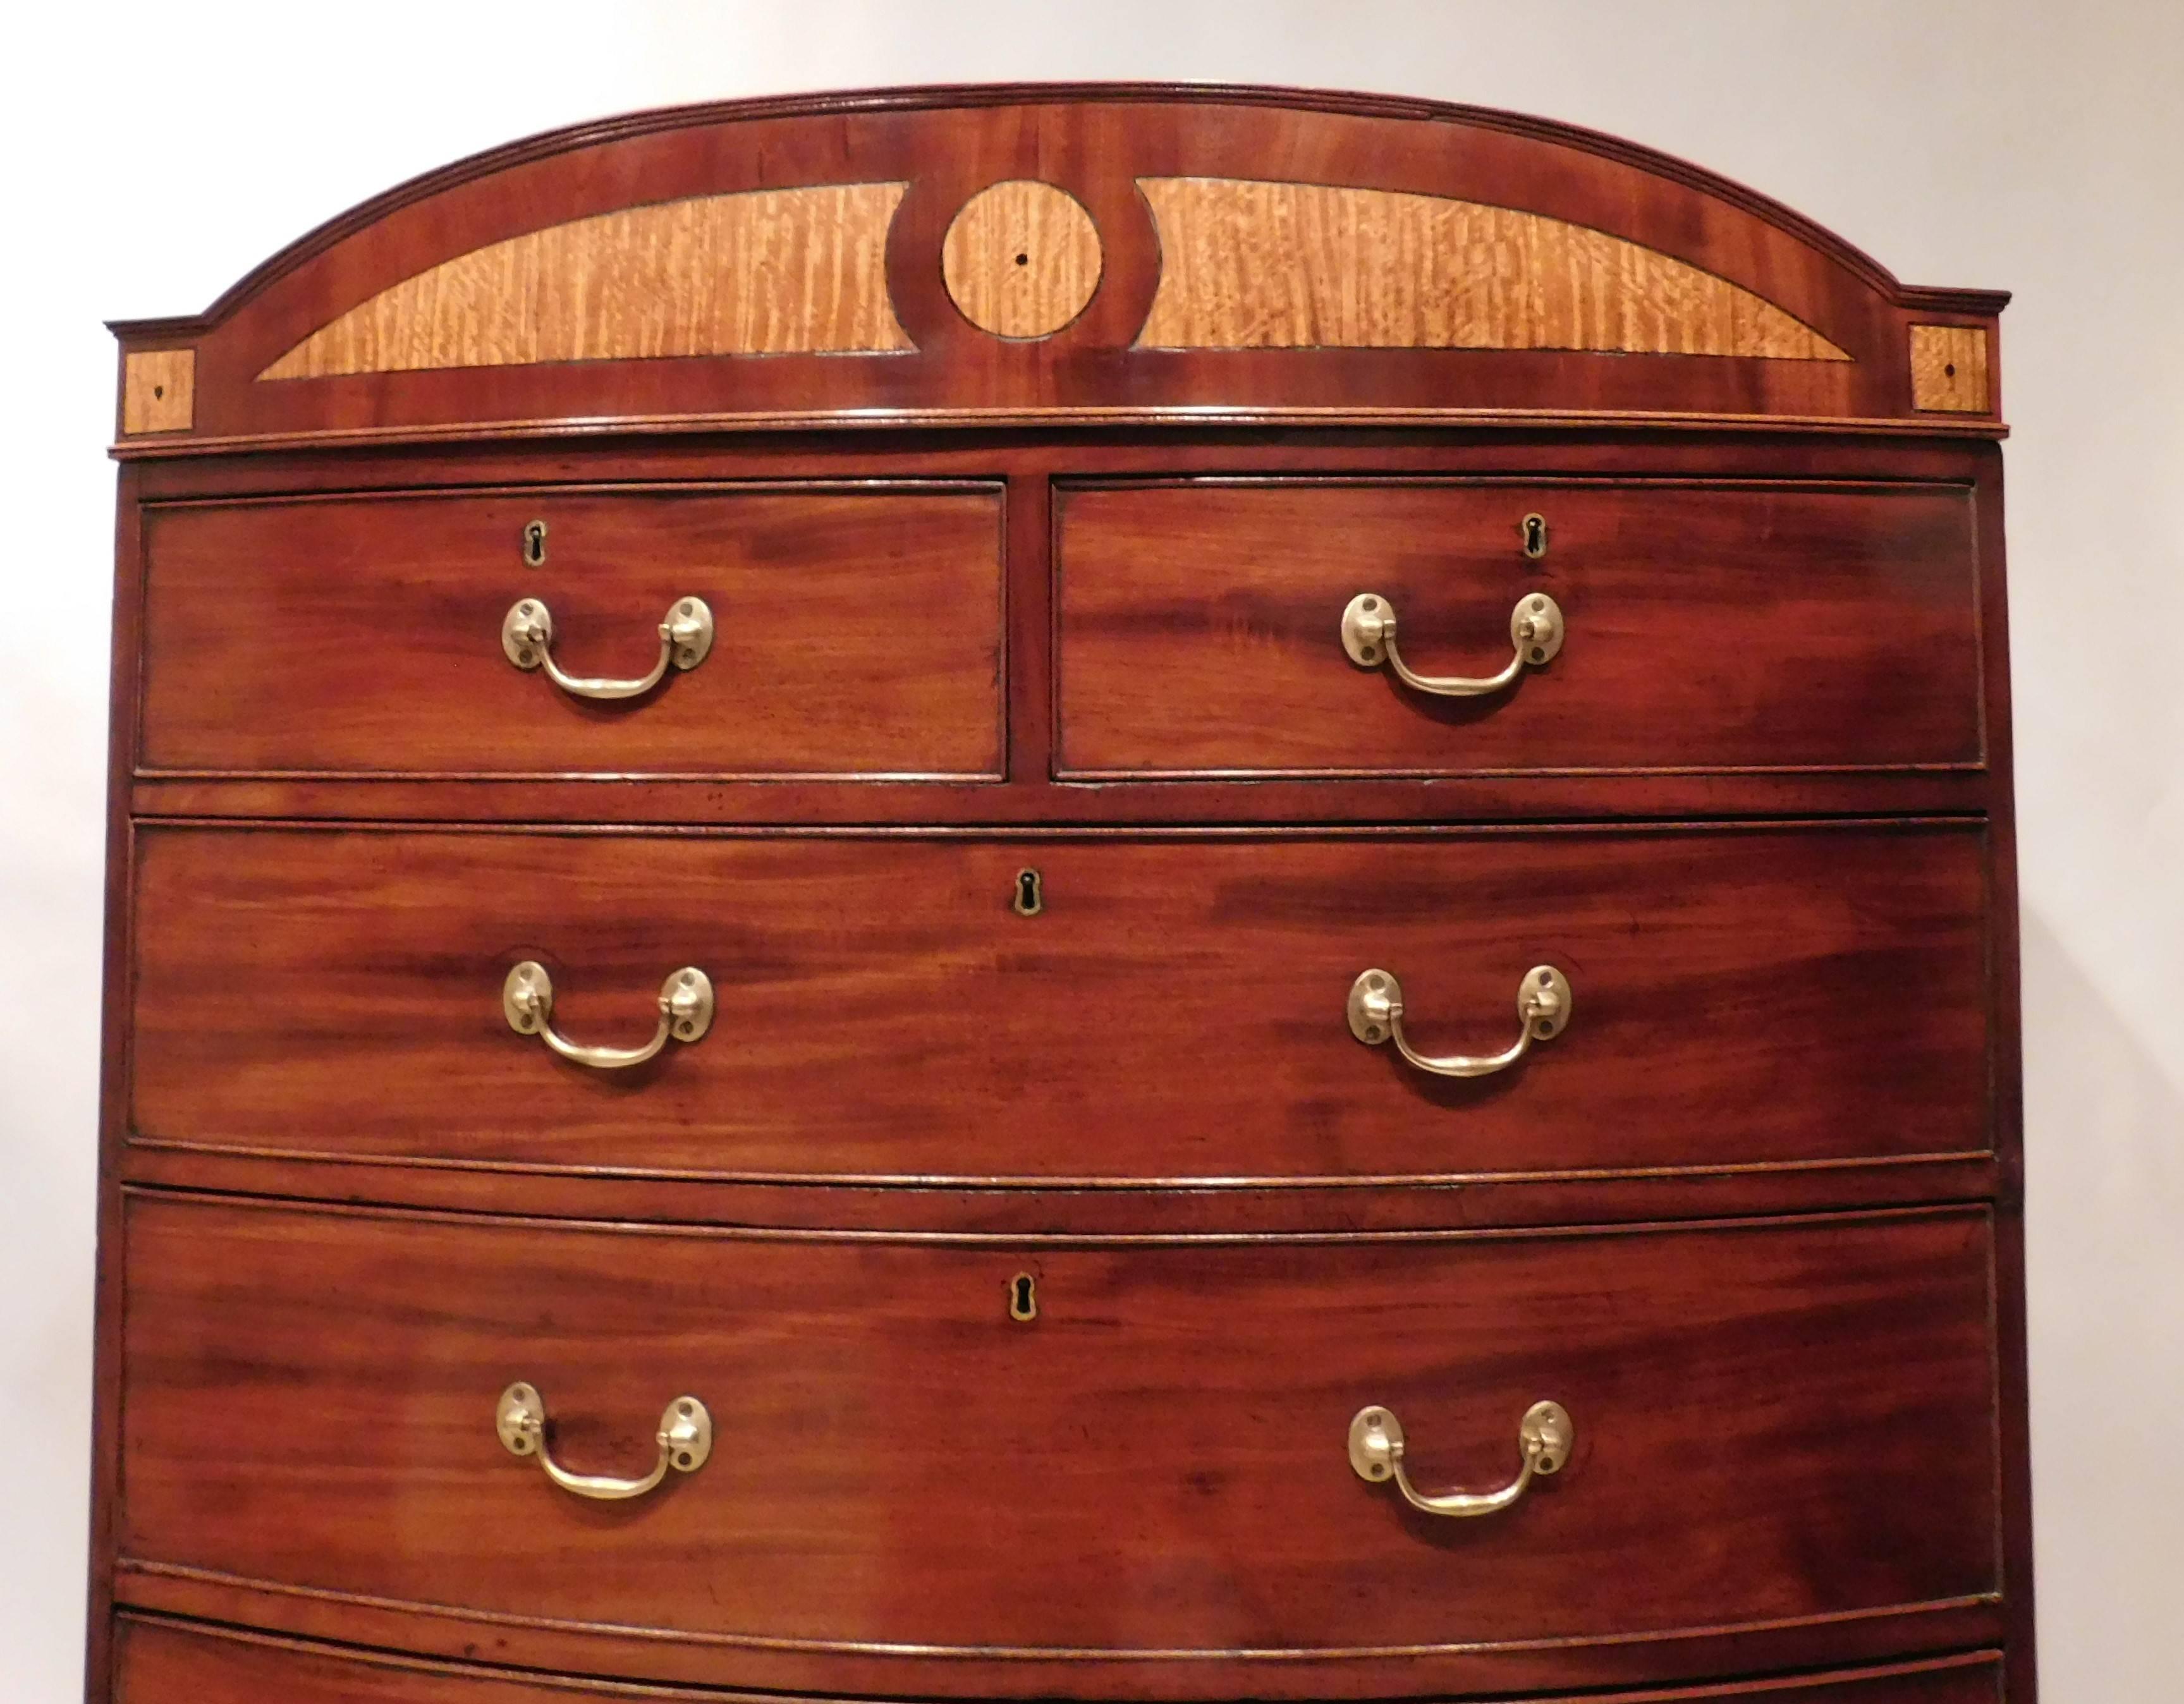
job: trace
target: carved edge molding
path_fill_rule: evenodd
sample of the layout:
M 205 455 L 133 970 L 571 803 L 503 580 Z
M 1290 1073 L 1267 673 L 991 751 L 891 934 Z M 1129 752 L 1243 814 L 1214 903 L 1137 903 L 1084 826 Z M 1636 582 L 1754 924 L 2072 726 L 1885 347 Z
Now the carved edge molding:
M 1154 349 L 1366 348 L 1569 350 L 1845 361 L 1854 358 L 1778 306 L 1720 277 L 1630 241 L 1540 214 L 1420 193 L 1283 181 L 1184 177 L 1137 180 L 1157 226 L 1162 265 L 1154 303 L 1135 347 Z
M 908 186 L 885 182 L 723 193 L 626 209 L 543 228 L 464 253 L 390 287 L 315 331 L 258 375 L 261 380 L 579 361 L 733 354 L 909 353 L 914 347 L 894 315 L 885 279 L 886 233 Z

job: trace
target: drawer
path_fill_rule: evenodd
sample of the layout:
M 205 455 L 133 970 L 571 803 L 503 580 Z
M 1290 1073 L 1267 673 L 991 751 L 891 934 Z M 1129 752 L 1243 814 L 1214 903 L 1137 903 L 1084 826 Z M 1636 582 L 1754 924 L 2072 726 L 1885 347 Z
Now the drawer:
M 1533 1681 L 1690 1672 L 1697 1639 L 1742 1640 L 1736 1661 L 1771 1667 L 1774 1640 L 1819 1628 L 1899 1652 L 1999 1591 L 1990 1220 L 1977 1210 L 1557 1234 L 1032 1245 L 453 1218 L 136 1194 L 127 1206 L 120 1562 L 125 1597 L 177 1575 L 416 1618 L 404 1646 L 449 1615 L 512 1665 L 558 1667 L 526 1628 L 604 1637 L 644 1629 L 662 1650 L 699 1643 L 722 1683 L 821 1690 L 875 1681 L 875 1662 L 904 1696 L 972 1685 L 950 1665 L 1016 1653 L 1001 1688 L 1055 1691 L 1050 1664 L 1098 1689 L 1103 1668 L 1223 1656 L 1231 1696 L 1341 1696 L 1405 1663 L 1507 1658 Z M 1406 1471 L 1422 1496 L 1502 1490 L 1521 1478 L 1520 1422 L 1543 1401 L 1566 1412 L 1565 1458 L 1497 1512 L 1464 1519 L 1424 1512 L 1352 1468 L 1350 1439 L 1362 1412 L 1393 1415 L 1407 1433 Z M 565 1473 L 639 1478 L 660 1464 L 662 1415 L 702 1405 L 710 1451 L 642 1495 L 607 1503 L 571 1494 L 496 1433 L 505 1391 L 521 1383 Z
M 152 506 L 144 514 L 145 599 L 140 763 L 153 771 L 440 775 L 995 776 L 1000 771 L 1001 540 L 999 487 L 878 485 L 852 488 L 549 490 Z M 577 680 L 641 681 L 663 655 L 662 625 L 694 599 L 710 612 L 713 638 L 702 660 L 635 698 L 578 697 L 504 649 L 504 623 L 521 604 L 547 612 L 554 666 Z M 543 563 L 526 562 L 526 528 L 544 525 Z
M 221 1149 L 760 1178 L 980 1180 L 1371 1179 L 1783 1164 L 1981 1151 L 1990 1147 L 1986 844 L 1976 825 L 1766 830 L 1409 832 L 1163 837 L 723 835 L 148 827 L 137 835 L 132 1111 L 138 1140 Z M 1535 966 L 1559 969 L 1571 999 L 1565 1025 L 1497 1074 L 1466 1080 L 1429 1074 L 1352 1033 L 1348 1006 L 1361 974 L 1381 971 L 1404 996 L 1405 1041 L 1427 1056 L 1507 1050 L 1526 1032 L 1518 1009 Z M 512 1028 L 503 1000 L 510 972 L 528 961 L 547 973 L 552 1028 L 577 1047 L 638 1048 L 658 1037 L 662 980 L 687 966 L 710 979 L 710 1028 L 632 1068 L 593 1069 Z M 1039 915 L 1012 910 L 1025 870 L 1039 873 Z
M 1345 774 L 1406 775 L 1976 766 L 1983 759 L 1974 510 L 1969 487 L 1580 483 L 1259 482 L 1171 483 L 1071 490 L 1059 500 L 1058 771 L 1067 775 Z M 1513 661 L 1513 613 L 1545 594 L 1560 609 L 1560 652 L 1485 696 L 1434 696 L 1349 659 L 1341 632 L 1346 607 L 1367 594 L 1398 617 L 1397 654 L 1419 676 L 1489 678 Z M 1527 558 L 1520 522 L 1533 513 L 1547 522 L 1546 554 Z
M 677 1700 L 682 1704 L 721 1704 L 721 1694 L 677 1687 L 609 1685 L 338 1650 L 211 1628 L 192 1628 L 125 1618 L 117 1634 L 118 1704 L 582 1704 L 584 1701 Z M 1589 1695 L 1581 1704 L 1999 1704 L 2001 1666 L 1996 1653 L 1980 1653 L 1931 1662 L 1769 1681 Z M 1532 1704 L 1579 1704 L 1579 1701 L 1544 1699 Z

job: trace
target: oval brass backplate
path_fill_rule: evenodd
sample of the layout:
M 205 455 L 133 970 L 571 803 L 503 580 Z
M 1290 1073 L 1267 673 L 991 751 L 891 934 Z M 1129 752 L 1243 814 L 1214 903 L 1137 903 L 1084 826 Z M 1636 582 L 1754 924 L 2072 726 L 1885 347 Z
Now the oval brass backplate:
M 1513 611 L 1510 626 L 1511 637 L 1518 654 L 1525 662 L 1536 666 L 1552 660 L 1563 647 L 1565 636 L 1564 617 L 1558 604 L 1550 595 L 1535 593 L 1519 599 Z
M 714 1439 L 710 1414 L 705 1405 L 694 1397 L 682 1396 L 671 1402 L 662 1414 L 659 1435 L 671 1467 L 684 1473 L 694 1472 L 708 1460 Z
M 512 606 L 504 617 L 501 635 L 504 654 L 517 667 L 528 671 L 539 667 L 552 641 L 554 630 L 551 614 L 542 601 L 523 599 Z
M 1346 1011 L 1349 1026 L 1356 1039 L 1369 1045 L 1379 1045 L 1390 1039 L 1394 1020 L 1403 1014 L 1403 995 L 1401 985 L 1393 974 L 1374 967 L 1361 973 L 1353 982 L 1347 1000 Z
M 1558 1472 L 1568 1458 L 1574 1441 L 1574 1428 L 1566 1411 L 1554 1401 L 1541 1401 L 1528 1410 L 1520 1424 L 1520 1444 L 1529 1456 L 1536 1446 L 1533 1468 L 1537 1473 L 1550 1475 Z
M 663 626 L 671 648 L 671 660 L 675 670 L 688 671 L 704 661 L 710 653 L 716 638 L 716 621 L 709 605 L 701 599 L 687 597 L 679 599 L 671 609 Z
M 1351 599 L 1343 612 L 1339 631 L 1344 650 L 1354 665 L 1368 668 L 1379 667 L 1385 654 L 1386 635 L 1393 614 L 1382 595 L 1362 592 Z
M 1348 1450 L 1350 1462 L 1357 1476 L 1370 1481 L 1384 1480 L 1391 1474 L 1394 1456 L 1406 1443 L 1403 1428 L 1394 1415 L 1383 1408 L 1368 1406 L 1354 1416 L 1349 1432 Z
M 1569 1022 L 1574 1004 L 1574 994 L 1565 975 L 1554 966 L 1536 966 L 1528 972 L 1521 985 L 1517 1005 L 1521 1023 L 1539 1039 L 1552 1038 Z
M 537 1451 L 543 1431 L 543 1406 L 534 1387 L 521 1382 L 509 1385 L 497 1404 L 496 1428 L 504 1447 L 515 1456 L 529 1456 Z

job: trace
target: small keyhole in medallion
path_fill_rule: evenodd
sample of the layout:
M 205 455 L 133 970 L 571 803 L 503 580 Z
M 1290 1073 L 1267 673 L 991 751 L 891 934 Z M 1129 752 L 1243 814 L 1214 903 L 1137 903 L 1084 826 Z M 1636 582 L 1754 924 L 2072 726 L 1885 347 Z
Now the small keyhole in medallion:
M 1042 880 L 1037 869 L 1025 868 L 1017 873 L 1011 904 L 1012 910 L 1018 915 L 1028 917 L 1038 916 L 1043 909 Z
M 1032 1274 L 1020 1272 L 1010 1281 L 1009 1314 L 1013 1320 L 1025 1323 L 1036 1318 L 1038 1311 L 1035 1280 Z
M 522 558 L 526 565 L 535 567 L 542 565 L 546 559 L 547 524 L 542 520 L 533 520 L 526 525 L 522 532 Z
M 1548 524 L 1543 515 L 1535 512 L 1524 516 L 1520 524 L 1520 534 L 1524 554 L 1529 559 L 1536 560 L 1542 558 L 1548 553 Z

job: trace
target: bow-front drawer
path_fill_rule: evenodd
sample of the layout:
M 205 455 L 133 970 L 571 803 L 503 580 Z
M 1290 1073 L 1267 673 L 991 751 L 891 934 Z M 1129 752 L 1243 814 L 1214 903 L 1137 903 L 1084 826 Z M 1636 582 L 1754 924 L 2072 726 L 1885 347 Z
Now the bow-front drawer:
M 1058 772 L 1073 776 L 1262 773 L 1380 775 L 1965 767 L 1984 760 L 1974 504 L 1964 486 L 1266 480 L 1077 487 L 1058 498 Z
M 543 1679 L 504 1670 L 333 1648 L 214 1627 L 185 1627 L 125 1616 L 117 1632 L 118 1696 L 133 1704 L 722 1704 L 721 1694 L 674 1686 L 620 1685 L 596 1691 L 565 1679 Z M 2001 1665 L 1997 1652 L 1979 1652 L 1925 1662 L 1774 1680 L 1587 1695 L 1584 1699 L 1535 1699 L 1531 1704 L 2000 1704 Z
M 796 1690 L 1104 1691 L 1126 1673 L 1158 1697 L 1218 1684 L 1232 1696 L 1580 1684 L 1788 1663 L 1822 1629 L 1837 1662 L 1982 1643 L 1999 1631 L 1991 1223 L 1981 1210 L 1586 1233 L 1111 1244 L 860 1238 L 454 1218 L 136 1195 L 127 1208 L 120 1547 L 124 1596 L 170 1608 L 219 1588 L 248 1620 L 309 1612 L 330 1635 L 383 1646 L 387 1616 L 415 1612 L 394 1644 L 432 1650 L 453 1635 L 517 1666 L 619 1666 L 616 1634 L 655 1630 L 638 1672 Z M 294 1611 L 264 1587 L 315 1595 Z
M 1162 838 L 664 835 L 152 827 L 138 840 L 133 1109 L 138 1140 L 271 1151 L 777 1178 L 1007 1181 L 1370 1178 L 1781 1164 L 1984 1151 L 1990 1144 L 1985 837 L 1965 824 L 1778 830 L 1429 832 Z
M 860 487 L 556 489 L 152 506 L 144 515 L 144 654 L 140 765 L 151 772 L 458 776 L 584 775 L 994 777 L 1000 770 L 1001 542 L 997 487 L 879 483 Z

